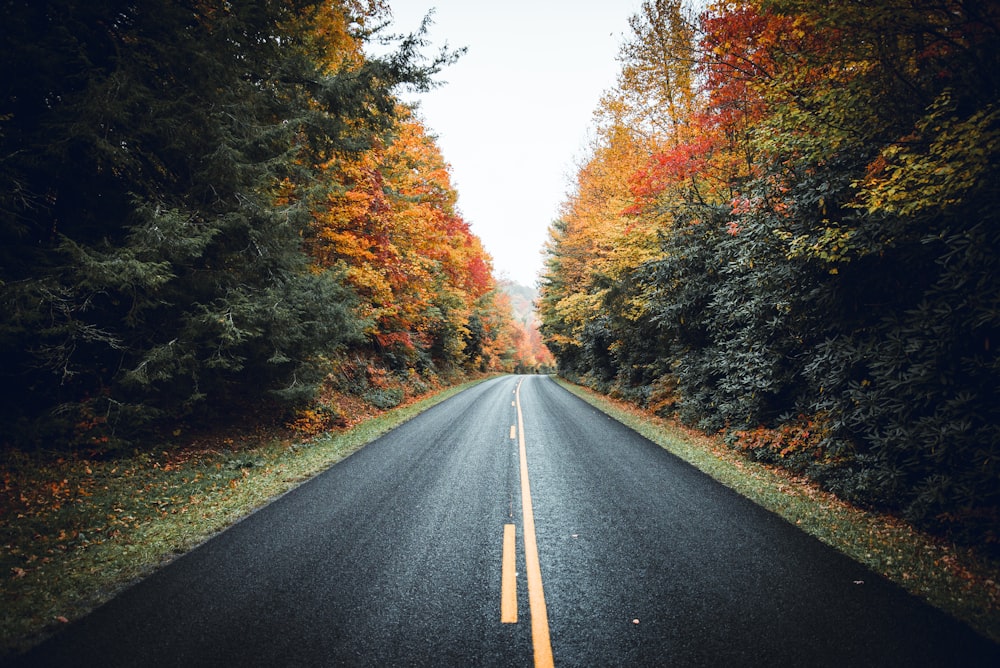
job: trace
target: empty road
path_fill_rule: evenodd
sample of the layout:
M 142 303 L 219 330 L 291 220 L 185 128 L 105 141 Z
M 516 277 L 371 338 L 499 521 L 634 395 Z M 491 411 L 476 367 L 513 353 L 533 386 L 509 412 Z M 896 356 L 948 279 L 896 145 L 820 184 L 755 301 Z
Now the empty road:
M 549 378 L 508 376 L 481 383 L 424 413 L 187 554 L 21 658 L 23 666 L 831 666 L 1000 666 L 999 647 L 714 481 L 563 390 Z

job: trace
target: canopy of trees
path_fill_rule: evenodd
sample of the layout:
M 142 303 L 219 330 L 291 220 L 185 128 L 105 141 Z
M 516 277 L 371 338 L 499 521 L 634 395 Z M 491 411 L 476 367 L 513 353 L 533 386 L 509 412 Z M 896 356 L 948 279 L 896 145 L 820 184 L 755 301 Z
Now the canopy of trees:
M 4 3 L 0 108 L 0 412 L 5 443 L 50 445 L 127 437 L 145 424 L 223 412 L 281 398 L 296 402 L 309 397 L 325 372 L 322 360 L 349 351 L 376 357 L 393 369 L 496 368 L 514 365 L 513 323 L 495 294 L 490 258 L 457 212 L 446 165 L 420 122 L 394 96 L 400 85 L 423 90 L 456 53 L 425 57 L 423 33 L 397 38 L 388 56 L 366 56 L 364 48 L 383 25 L 387 9 L 380 0 L 188 0 L 23 2 Z
M 542 331 L 562 370 L 711 431 L 723 431 L 734 446 L 812 477 L 847 499 L 900 512 L 920 524 L 1000 546 L 1000 212 L 1000 5 L 976 0 L 902 0 L 852 1 L 758 0 L 717 3 L 696 15 L 677 0 L 646 0 L 632 22 L 632 34 L 622 50 L 620 80 L 598 108 L 596 142 L 558 221 L 552 225 L 541 302 Z

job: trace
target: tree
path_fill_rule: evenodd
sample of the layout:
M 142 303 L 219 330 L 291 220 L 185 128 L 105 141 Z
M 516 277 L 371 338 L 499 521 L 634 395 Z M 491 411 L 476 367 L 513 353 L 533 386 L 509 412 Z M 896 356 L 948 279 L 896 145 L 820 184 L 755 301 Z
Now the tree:
M 353 156 L 339 155 L 326 164 L 325 178 L 329 180 L 325 205 L 316 210 L 309 235 L 309 249 L 318 267 L 342 271 L 363 299 L 360 313 L 372 323 L 366 332 L 374 347 L 397 368 L 424 367 L 433 364 L 478 366 L 475 360 L 483 355 L 484 318 L 494 286 L 490 257 L 455 208 L 457 195 L 450 183 L 449 169 L 433 139 L 409 110 L 399 107 L 395 112 L 399 121 L 393 133 L 367 151 Z M 475 334 L 468 328 L 475 317 L 478 329 Z
M 396 85 L 423 87 L 450 56 L 443 54 L 428 64 L 419 54 L 420 36 L 405 39 L 397 52 L 381 59 L 364 58 L 360 48 L 379 7 L 366 16 L 357 2 L 216 2 L 74 3 L 57 0 L 49 3 L 8 3 L 4 22 L 14 31 L 2 45 L 4 102 L 0 114 L 2 253 L 0 336 L 6 418 L 31 420 L 55 410 L 70 424 L 103 424 L 111 431 L 160 416 L 175 418 L 193 410 L 220 409 L 273 390 L 296 396 L 309 389 L 310 357 L 352 341 L 361 331 L 352 306 L 356 298 L 337 272 L 310 272 L 300 236 L 308 226 L 315 164 L 336 152 L 358 149 L 390 125 Z M 59 423 L 48 419 L 26 425 L 25 433 Z
M 696 26 L 695 18 L 680 0 L 645 0 L 637 13 L 630 18 L 629 22 L 632 33 L 621 49 L 619 57 L 622 67 L 614 95 L 627 111 L 627 125 L 635 132 L 643 132 L 648 138 L 675 143 L 685 135 L 684 127 L 692 121 L 697 102 L 695 98 Z

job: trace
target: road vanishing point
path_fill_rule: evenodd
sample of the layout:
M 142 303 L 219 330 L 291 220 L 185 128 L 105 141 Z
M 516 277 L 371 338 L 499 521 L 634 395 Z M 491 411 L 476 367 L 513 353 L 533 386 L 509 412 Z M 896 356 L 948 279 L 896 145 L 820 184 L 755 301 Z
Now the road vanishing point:
M 161 569 L 17 660 L 22 666 L 378 666 L 1000 666 L 1000 646 L 727 488 L 592 407 L 544 376 L 507 376 L 481 383 L 430 409 Z

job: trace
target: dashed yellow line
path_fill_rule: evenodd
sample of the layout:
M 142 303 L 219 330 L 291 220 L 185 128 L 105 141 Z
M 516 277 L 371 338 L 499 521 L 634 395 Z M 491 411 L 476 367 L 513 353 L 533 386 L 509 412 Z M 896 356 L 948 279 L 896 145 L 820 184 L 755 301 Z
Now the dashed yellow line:
M 501 623 L 517 623 L 516 562 L 515 537 L 515 525 L 511 524 L 504 525 L 502 561 L 501 588 Z

